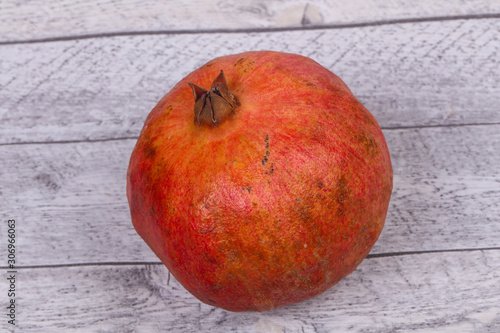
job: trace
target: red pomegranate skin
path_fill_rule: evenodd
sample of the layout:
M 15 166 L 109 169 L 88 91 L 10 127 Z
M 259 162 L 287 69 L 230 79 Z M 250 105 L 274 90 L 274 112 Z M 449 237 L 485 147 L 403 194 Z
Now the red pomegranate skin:
M 127 177 L 127 192 L 133 224 L 136 230 L 173 275 L 187 290 L 204 303 L 231 311 L 265 311 L 303 301 L 322 293 L 353 271 L 367 255 L 382 231 L 392 191 L 392 170 L 389 152 L 382 132 L 375 118 L 354 96 L 341 79 L 311 59 L 298 55 L 267 51 L 255 51 L 216 58 L 190 74 L 165 95 L 148 116 L 131 157 Z M 222 69 L 226 77 L 229 89 L 240 103 L 230 115 L 216 126 L 197 123 L 194 116 L 194 99 L 188 81 L 208 89 Z

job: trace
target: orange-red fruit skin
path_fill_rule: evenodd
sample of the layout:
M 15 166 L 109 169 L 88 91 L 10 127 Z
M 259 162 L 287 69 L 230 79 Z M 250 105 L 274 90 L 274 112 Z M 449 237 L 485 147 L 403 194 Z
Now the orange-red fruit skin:
M 389 152 L 382 131 L 374 118 L 338 77 L 312 60 L 298 55 L 267 51 L 255 51 L 216 58 L 190 74 L 165 95 L 149 115 L 131 156 L 127 177 L 127 192 L 133 225 L 137 231 L 180 283 L 202 302 L 231 311 L 264 311 L 306 300 L 323 292 L 353 271 L 368 254 L 383 228 L 392 189 L 392 170 Z M 240 102 L 235 112 L 217 126 L 199 126 L 194 120 L 194 100 L 188 81 L 208 89 L 220 70 L 224 71 L 230 90 Z

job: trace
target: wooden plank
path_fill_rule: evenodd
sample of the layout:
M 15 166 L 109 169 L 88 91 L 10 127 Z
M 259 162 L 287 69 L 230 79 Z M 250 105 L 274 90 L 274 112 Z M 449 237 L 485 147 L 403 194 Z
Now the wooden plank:
M 438 242 L 443 242 L 443 248 L 452 249 L 467 247 L 496 246 L 500 246 L 500 231 L 498 227 L 500 212 L 500 173 L 498 169 L 500 162 L 497 157 L 489 158 L 500 149 L 500 126 L 471 126 L 466 127 L 429 128 L 386 131 L 386 137 L 393 162 L 395 187 L 393 193 L 387 224 L 374 251 L 396 252 L 407 246 L 402 245 L 411 240 L 411 249 L 439 248 Z M 487 234 L 495 235 L 496 240 L 487 241 Z M 383 245 L 383 250 L 378 247 Z
M 500 325 L 500 250 L 450 253 L 436 253 L 367 259 L 349 276 L 323 294 L 305 302 L 263 313 L 232 313 L 203 304 L 192 296 L 160 265 L 89 266 L 33 268 L 18 269 L 17 332 L 201 332 L 302 332 L 315 333 L 338 332 L 494 332 Z M 3 332 L 11 331 L 4 317 L 0 323 Z M 8 290 L 7 279 L 0 279 L 0 290 Z
M 19 259 L 25 265 L 101 262 L 154 261 L 158 261 L 157 257 L 152 253 L 132 227 L 126 195 L 126 170 L 135 140 L 105 142 L 43 145 L 0 146 L 1 155 L 7 167 L 0 171 L 3 199 L 0 204 L 3 213 L 18 222 L 18 243 L 23 252 Z M 1 225 L 0 230 L 7 232 L 6 225 Z
M 0 46 L 0 143 L 93 140 L 137 136 L 146 116 L 160 98 L 188 73 L 213 58 L 221 55 L 259 49 L 268 49 L 302 54 L 311 57 L 340 76 L 385 128 L 484 123 L 500 123 L 497 98 L 500 94 L 500 19 L 465 20 L 372 26 L 362 28 L 252 33 L 178 34 L 98 38 L 58 42 Z
M 135 232 L 131 224 L 125 192 L 126 170 L 135 139 L 98 142 L 82 142 L 59 144 L 29 144 L 0 146 L 0 153 L 5 165 L 0 171 L 1 194 L 0 209 L 8 218 L 15 218 L 19 223 L 19 245 L 22 250 L 21 263 L 25 265 L 114 262 L 159 261 Z M 500 125 L 468 126 L 386 130 L 385 134 L 391 153 L 394 170 L 394 189 L 385 228 L 372 253 L 499 247 L 500 185 Z M 0 224 L 0 234 L 6 234 L 5 225 Z
M 345 1 L 339 0 L 324 1 L 326 0 L 292 1 L 275 0 L 271 1 L 247 0 L 244 4 L 236 0 L 225 1 L 193 0 L 189 2 L 151 0 L 143 1 L 117 1 L 113 0 L 85 1 L 59 0 L 48 3 L 42 0 L 26 1 L 7 0 L 0 3 L 0 42 L 17 41 L 87 35 L 156 31 L 230 30 L 247 29 L 253 30 L 289 27 L 305 27 L 349 24 L 365 22 L 459 16 L 479 16 L 500 13 L 500 2 L 493 0 L 479 0 L 473 1 L 451 0 L 444 2 L 429 0 L 414 1 L 406 0 L 394 0 L 390 2 L 379 0 L 366 1 L 360 0 Z

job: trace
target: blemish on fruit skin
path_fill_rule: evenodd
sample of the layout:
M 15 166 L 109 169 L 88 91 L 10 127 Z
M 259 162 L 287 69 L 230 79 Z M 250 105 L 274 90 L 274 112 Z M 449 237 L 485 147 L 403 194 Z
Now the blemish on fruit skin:
M 244 57 L 241 58 L 240 57 L 234 65 L 234 67 L 240 67 L 240 69 L 242 72 L 243 73 L 247 73 L 253 70 L 255 61 Z
M 265 171 L 266 176 L 267 175 L 269 175 L 273 174 L 274 170 L 274 164 L 271 164 L 269 168 L 269 171 Z
M 247 59 L 243 57 L 241 58 L 239 58 L 235 64 L 234 66 L 238 66 L 243 64 L 243 62 Z
M 268 161 L 270 153 L 269 148 L 270 147 L 269 142 L 269 135 L 266 135 L 265 142 L 266 152 L 264 158 L 262 160 L 262 165 L 265 166 Z
M 165 110 L 165 117 L 168 117 L 173 109 L 173 106 L 172 105 L 168 105 Z
M 144 155 L 149 159 L 154 159 L 156 155 L 157 152 L 155 147 L 150 144 L 146 145 L 143 148 Z
M 336 189 L 336 200 L 339 206 L 337 213 L 339 217 L 342 217 L 344 213 L 344 207 L 346 202 L 349 198 L 349 195 L 348 182 L 344 174 L 343 176 L 343 173 L 337 182 Z
M 361 134 L 355 137 L 359 141 L 360 145 L 364 147 L 367 153 L 370 157 L 374 157 L 379 151 L 379 148 L 376 141 L 371 135 L 367 134 Z

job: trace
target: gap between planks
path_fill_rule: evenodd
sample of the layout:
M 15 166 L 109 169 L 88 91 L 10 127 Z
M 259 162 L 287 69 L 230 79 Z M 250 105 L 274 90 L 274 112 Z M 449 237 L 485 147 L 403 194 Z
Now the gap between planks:
M 140 136 L 131 136 L 127 137 L 119 137 L 113 138 L 93 139 L 71 140 L 47 141 L 32 141 L 20 142 L 0 143 L 0 146 L 32 145 L 62 144 L 89 143 L 96 143 L 103 142 L 116 141 L 137 140 Z M 491 123 L 481 123 L 459 124 L 428 125 L 416 126 L 407 126 L 385 127 L 380 128 L 385 131 L 398 130 L 425 129 L 442 128 L 470 127 L 483 126 L 499 126 L 500 123 L 496 122 Z
M 105 266 L 119 266 L 162 265 L 164 264 L 160 261 L 144 262 L 131 261 L 133 262 L 107 262 L 85 263 L 61 264 L 38 265 L 16 266 L 16 269 L 22 270 L 23 269 L 38 269 L 57 268 L 80 267 Z M 437 250 L 415 251 L 393 252 L 370 254 L 364 259 L 372 259 L 393 257 L 402 256 L 417 255 L 437 253 L 445 253 L 468 252 L 496 251 L 500 251 L 500 247 L 489 247 L 485 248 L 473 248 L 455 249 Z M 0 269 L 8 269 L 8 266 L 0 266 Z

